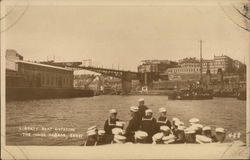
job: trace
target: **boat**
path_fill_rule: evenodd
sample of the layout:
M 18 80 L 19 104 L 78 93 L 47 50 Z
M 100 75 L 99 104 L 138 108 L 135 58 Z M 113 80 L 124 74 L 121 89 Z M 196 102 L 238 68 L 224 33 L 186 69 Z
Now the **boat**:
M 169 95 L 168 98 L 168 99 L 177 100 L 202 100 L 213 99 L 213 95 L 212 95 L 211 91 L 207 90 L 203 90 L 198 92 L 194 90 L 184 89 L 182 89 L 182 90 L 174 92 L 174 93 Z

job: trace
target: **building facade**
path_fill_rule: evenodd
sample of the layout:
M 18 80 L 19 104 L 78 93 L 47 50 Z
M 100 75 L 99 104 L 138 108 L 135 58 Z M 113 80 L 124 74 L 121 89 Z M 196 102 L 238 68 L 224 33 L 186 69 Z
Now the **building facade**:
M 164 73 L 165 70 L 171 67 L 173 67 L 177 65 L 179 63 L 167 60 L 143 60 L 141 65 L 138 66 L 138 72 L 144 73 L 147 72 L 160 73 Z
M 64 89 L 73 88 L 73 70 L 71 70 L 59 67 L 54 67 L 54 66 L 37 63 L 25 61 L 23 61 L 23 57 L 18 54 L 14 54 L 14 52 L 7 52 L 6 50 L 6 86 L 9 87 L 17 87 L 38 88 L 62 88 Z
M 209 70 L 211 74 L 217 74 L 218 70 L 218 69 L 222 69 L 223 72 L 229 72 L 234 70 L 237 65 L 238 69 L 240 65 L 239 62 L 238 61 L 235 61 L 231 58 L 225 55 L 220 55 L 222 56 L 214 56 L 214 59 L 211 60 L 205 59 L 202 60 L 202 67 L 200 62 L 201 61 L 195 58 L 185 58 L 181 60 L 178 61 L 178 67 L 170 68 L 167 69 L 165 74 L 168 74 L 171 80 L 171 77 L 175 77 L 179 75 L 186 74 L 194 75 L 196 74 L 200 74 L 202 69 L 202 74 L 206 74 L 208 70 Z M 234 63 L 237 62 L 238 62 L 238 63 Z

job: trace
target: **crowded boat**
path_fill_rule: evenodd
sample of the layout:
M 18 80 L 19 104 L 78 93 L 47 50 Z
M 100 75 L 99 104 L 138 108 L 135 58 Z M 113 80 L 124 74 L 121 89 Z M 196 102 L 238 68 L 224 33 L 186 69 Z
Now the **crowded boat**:
M 145 99 L 141 98 L 138 100 L 139 106 L 132 106 L 129 108 L 131 117 L 125 129 L 125 122 L 121 121 L 117 118 L 118 114 L 117 110 L 113 109 L 109 110 L 110 117 L 105 121 L 104 125 L 104 129 L 100 129 L 96 126 L 92 126 L 87 129 L 87 136 L 86 140 L 83 145 L 86 146 L 95 146 L 109 144 L 116 144 L 114 143 L 123 144 L 178 144 L 191 143 L 195 144 L 216 143 L 224 143 L 226 136 L 226 130 L 221 127 L 217 127 L 213 130 L 211 126 L 201 125 L 199 119 L 194 117 L 189 120 L 188 124 L 186 124 L 178 118 L 174 117 L 170 120 L 168 119 L 167 114 L 167 109 L 163 107 L 159 108 L 159 116 L 157 119 L 153 117 L 153 111 L 144 104 Z M 231 133 L 227 136 L 234 139 L 240 139 L 240 133 Z

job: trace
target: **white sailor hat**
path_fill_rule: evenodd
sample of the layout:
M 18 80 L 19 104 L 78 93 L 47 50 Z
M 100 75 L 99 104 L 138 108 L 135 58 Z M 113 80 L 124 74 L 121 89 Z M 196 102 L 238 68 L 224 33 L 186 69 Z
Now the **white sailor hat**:
M 117 113 L 117 110 L 116 109 L 112 109 L 108 111 L 110 112 L 108 113 L 112 114 Z
M 190 126 L 194 126 L 198 129 L 202 129 L 203 127 L 203 125 L 195 123 Z
M 157 133 L 153 135 L 152 140 L 155 142 L 161 140 L 163 136 L 163 133 L 161 132 L 159 133 Z
M 114 141 L 118 143 L 125 143 L 126 137 L 121 135 L 114 135 Z
M 91 130 L 97 130 L 97 126 L 95 125 L 90 127 L 89 126 L 88 131 Z
M 174 117 L 173 116 L 172 121 L 176 122 L 174 121 L 180 121 L 178 118 Z
M 199 128 L 195 125 L 191 125 L 189 128 L 195 131 L 199 130 L 197 129 Z
M 203 131 L 205 131 L 210 130 L 211 132 L 211 127 L 209 126 L 205 126 L 204 128 L 203 126 Z
M 146 138 L 147 136 L 148 138 L 148 134 L 146 132 L 142 131 L 136 131 L 134 136 L 136 140 L 137 139 L 141 139 L 141 140 Z
M 167 144 L 175 141 L 176 137 L 173 135 L 168 135 L 170 136 L 166 136 L 162 137 L 162 139 L 165 145 L 166 144 Z
M 146 109 L 148 110 L 145 110 L 145 114 L 152 113 L 154 112 L 150 109 Z
M 113 128 L 112 130 L 112 134 L 116 135 L 120 135 L 123 134 L 123 130 L 120 128 Z
M 212 139 L 208 137 L 201 135 L 196 135 L 196 142 L 201 143 L 212 143 Z
M 161 107 L 160 109 L 159 107 L 159 111 L 160 113 L 167 112 L 166 108 L 165 107 Z
M 130 111 L 134 112 L 138 112 L 138 109 L 140 109 L 136 106 L 131 106 L 130 109 Z
M 103 130 L 98 130 L 98 135 L 104 135 L 105 133 L 105 131 Z
M 225 133 L 225 129 L 220 127 L 219 127 L 215 129 L 215 132 Z
M 119 127 L 124 127 L 125 123 L 126 122 L 120 121 L 116 121 L 116 126 Z
M 184 125 L 184 122 L 183 122 L 179 120 L 177 120 L 176 122 L 175 120 L 175 125 L 178 126 Z
M 170 131 L 170 128 L 167 126 L 163 126 L 165 125 L 161 126 L 160 125 L 160 130 L 162 131 L 166 131 L 164 132 L 169 131 Z
M 92 136 L 97 134 L 96 130 L 88 130 L 87 132 L 87 136 Z
M 145 98 L 142 98 L 138 99 L 138 102 L 146 101 L 143 99 Z
M 192 118 L 188 121 L 191 123 L 195 123 L 199 122 L 199 119 L 197 118 Z
M 185 130 L 185 126 L 181 125 L 180 124 L 177 128 L 178 130 L 183 131 Z
M 193 128 L 189 127 L 190 128 L 186 128 L 184 131 L 185 134 L 194 134 L 195 132 L 195 130 Z

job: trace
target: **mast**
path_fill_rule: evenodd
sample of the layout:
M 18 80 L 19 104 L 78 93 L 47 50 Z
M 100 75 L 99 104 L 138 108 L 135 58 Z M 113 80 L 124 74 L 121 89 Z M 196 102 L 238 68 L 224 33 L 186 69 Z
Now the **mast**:
M 203 82 L 202 71 L 203 73 L 202 59 L 202 40 L 200 40 L 200 81 L 201 85 Z

